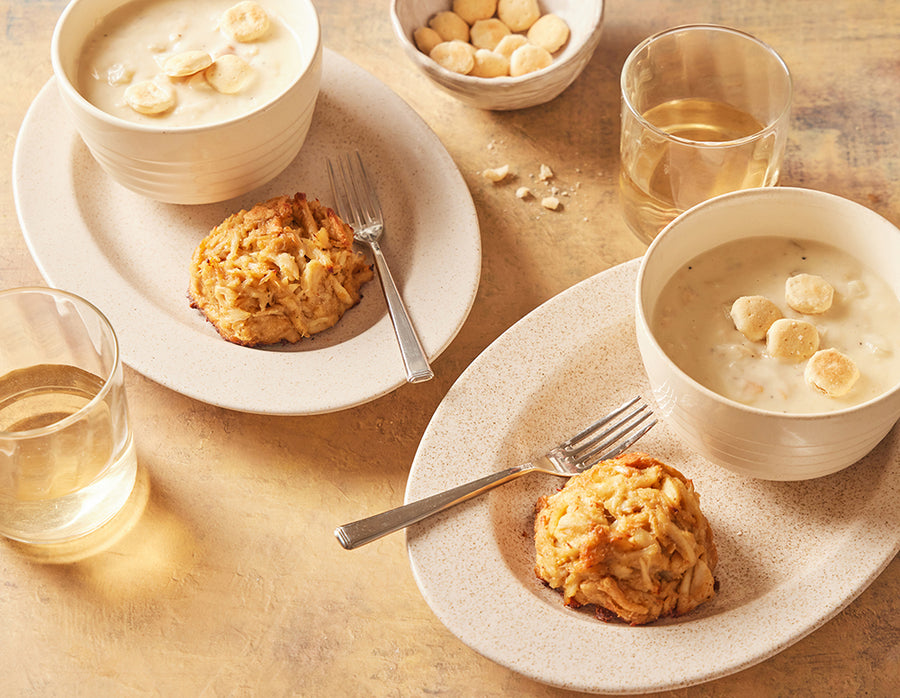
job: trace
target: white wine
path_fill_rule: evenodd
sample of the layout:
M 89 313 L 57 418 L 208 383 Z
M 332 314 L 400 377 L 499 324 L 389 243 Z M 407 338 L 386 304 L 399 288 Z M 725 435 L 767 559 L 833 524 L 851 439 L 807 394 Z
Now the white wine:
M 11 537 L 28 542 L 56 541 L 74 537 L 95 528 L 110 518 L 121 508 L 133 488 L 136 471 L 136 458 L 127 419 L 118 418 L 125 409 L 124 394 L 118 389 L 111 390 L 88 409 L 84 410 L 104 387 L 103 378 L 69 365 L 42 364 L 13 371 L 0 378 L 0 527 Z M 77 419 L 67 419 L 83 410 Z
M 765 127 L 751 115 L 724 103 L 700 99 L 683 99 L 663 103 L 643 113 L 642 118 L 664 133 L 666 137 L 651 132 L 636 119 L 623 114 L 622 133 L 622 166 L 620 176 L 620 194 L 626 222 L 648 242 L 669 222 L 681 212 L 712 197 L 735 190 L 775 184 L 778 173 L 775 135 L 769 134 L 762 138 L 749 138 L 763 131 Z

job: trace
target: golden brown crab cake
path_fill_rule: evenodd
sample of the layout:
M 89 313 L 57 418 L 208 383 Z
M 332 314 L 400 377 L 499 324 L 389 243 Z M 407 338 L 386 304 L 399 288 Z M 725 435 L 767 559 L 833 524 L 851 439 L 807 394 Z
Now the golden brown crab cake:
M 294 197 L 277 197 L 234 214 L 213 229 L 195 249 L 191 260 L 189 296 L 191 305 L 201 310 L 224 339 L 241 345 L 252 346 L 297 341 L 334 326 L 348 309 L 360 301 L 360 287 L 374 275 L 362 254 L 353 249 L 353 230 L 329 208 L 299 192 Z
M 570 479 L 559 492 L 539 499 L 535 521 L 536 575 L 551 587 L 562 592 L 566 606 L 595 605 L 598 618 L 606 620 L 616 617 L 634 625 L 649 623 L 661 617 L 684 615 L 714 595 L 716 583 L 713 572 L 718 561 L 712 531 L 699 506 L 699 497 L 690 481 L 672 467 L 643 453 L 630 453 L 603 462 Z

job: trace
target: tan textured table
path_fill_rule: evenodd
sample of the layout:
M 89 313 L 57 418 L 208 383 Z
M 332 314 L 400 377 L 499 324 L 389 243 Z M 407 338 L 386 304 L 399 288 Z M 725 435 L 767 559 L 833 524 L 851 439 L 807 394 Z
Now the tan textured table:
M 458 337 L 435 363 L 435 381 L 404 387 L 370 404 L 328 416 L 273 418 L 228 412 L 183 397 L 129 370 L 126 375 L 147 502 L 131 530 L 104 551 L 67 563 L 36 560 L 29 551 L 0 542 L 0 695 L 21 696 L 269 696 L 565 695 L 512 673 L 475 653 L 446 631 L 419 596 L 399 534 L 356 551 L 343 551 L 331 536 L 334 525 L 401 503 L 408 470 L 429 417 L 459 374 L 489 343 L 529 310 L 576 282 L 641 254 L 644 249 L 626 229 L 617 204 L 618 74 L 626 54 L 644 36 L 674 24 L 703 21 L 727 24 L 753 33 L 777 47 L 792 69 L 796 88 L 794 116 L 783 183 L 822 189 L 851 198 L 900 223 L 900 4 L 891 0 L 758 1 L 611 0 L 601 46 L 585 73 L 566 93 L 546 106 L 514 113 L 486 113 L 465 107 L 432 87 L 403 57 L 390 32 L 386 1 L 318 0 L 326 44 L 380 77 L 420 113 L 445 144 L 471 189 L 482 229 L 484 260 L 480 290 L 471 315 Z M 872 585 L 840 615 L 776 657 L 730 676 L 671 696 L 891 695 L 900 683 L 900 563 L 895 559 Z M 0 44 L 4 78 L 0 92 L 3 164 L 0 179 L 0 287 L 42 283 L 17 224 L 10 178 L 14 141 L 26 108 L 51 74 L 48 46 L 63 0 L 0 0 L 5 32 Z M 545 162 L 557 173 L 557 186 L 570 192 L 562 211 L 548 213 L 514 200 L 511 186 L 492 186 L 478 172 L 508 162 L 524 181 Z

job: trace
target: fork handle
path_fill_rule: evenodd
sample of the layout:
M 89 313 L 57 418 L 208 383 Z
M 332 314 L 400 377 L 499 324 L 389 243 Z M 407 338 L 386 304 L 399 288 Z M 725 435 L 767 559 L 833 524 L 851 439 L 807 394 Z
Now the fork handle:
M 411 383 L 423 382 L 431 379 L 434 375 L 419 339 L 412 325 L 408 314 L 378 242 L 370 239 L 369 243 L 378 273 L 378 277 L 387 302 L 389 312 L 400 348 L 407 375 L 407 381 Z
M 478 495 L 534 469 L 531 464 L 517 465 L 448 490 L 358 521 L 337 527 L 334 533 L 341 545 L 348 550 L 358 547 L 378 539 L 388 534 L 402 529 Z

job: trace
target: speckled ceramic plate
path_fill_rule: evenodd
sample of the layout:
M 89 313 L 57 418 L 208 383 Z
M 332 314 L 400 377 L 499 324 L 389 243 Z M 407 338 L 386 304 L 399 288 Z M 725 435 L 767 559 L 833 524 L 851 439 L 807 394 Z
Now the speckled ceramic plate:
M 407 541 L 413 572 L 424 598 L 443 623 L 466 644 L 487 657 L 519 673 L 554 686 L 590 692 L 639 693 L 689 686 L 732 673 L 768 658 L 825 623 L 865 589 L 900 550 L 900 427 L 896 427 L 868 457 L 834 476 L 794 483 L 759 481 L 736 476 L 691 454 L 662 422 L 638 446 L 673 465 L 693 480 L 715 533 L 720 561 L 715 573 L 721 585 L 717 597 L 688 616 L 639 627 L 599 622 L 588 609 L 565 609 L 559 594 L 543 585 L 533 573 L 533 507 L 538 497 L 564 485 L 563 479 L 533 473 L 408 530 Z M 405 501 L 411 501 L 536 456 L 634 394 L 649 395 L 634 335 L 634 286 L 638 265 L 637 259 L 582 282 L 541 306 L 502 335 L 468 368 L 442 401 L 423 437 L 409 477 Z
M 187 300 L 190 256 L 199 241 L 228 214 L 270 197 L 300 191 L 332 203 L 324 158 L 358 148 L 378 184 L 387 224 L 382 246 L 428 357 L 434 359 L 449 345 L 467 317 L 479 283 L 481 259 L 480 233 L 473 202 L 459 171 L 435 134 L 407 104 L 373 76 L 333 52 L 325 51 L 321 93 L 307 141 L 297 159 L 273 182 L 244 196 L 219 204 L 186 207 L 155 202 L 124 189 L 102 173 L 70 123 L 52 79 L 37 96 L 25 119 L 17 141 L 14 162 L 14 188 L 19 217 L 30 250 L 47 283 L 85 296 L 105 311 L 118 333 L 125 362 L 144 375 L 190 397 L 231 409 L 269 414 L 308 414 L 338 410 L 372 400 L 405 384 L 405 371 L 381 290 L 374 280 L 364 288 L 364 297 L 334 328 L 294 345 L 252 350 L 225 342 Z

